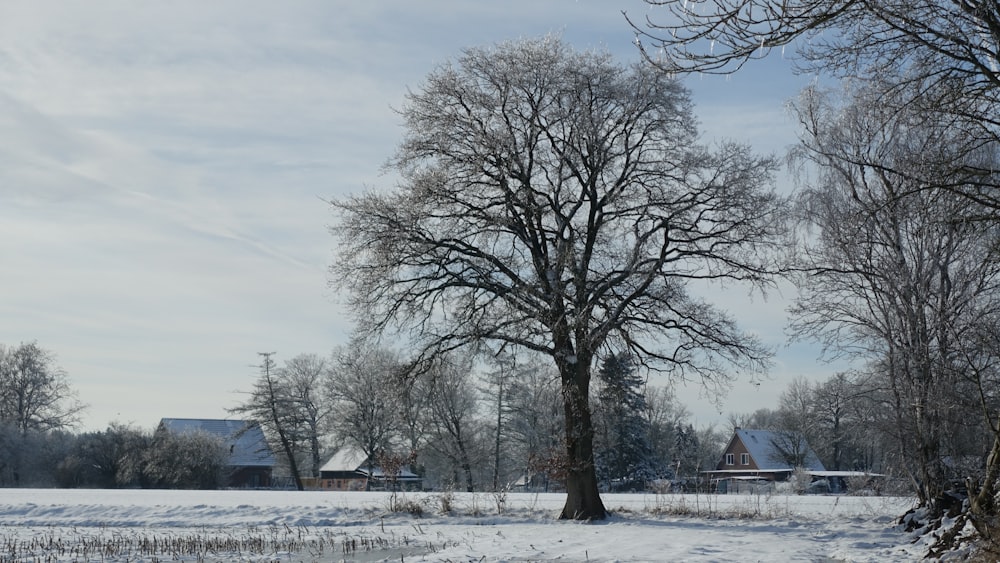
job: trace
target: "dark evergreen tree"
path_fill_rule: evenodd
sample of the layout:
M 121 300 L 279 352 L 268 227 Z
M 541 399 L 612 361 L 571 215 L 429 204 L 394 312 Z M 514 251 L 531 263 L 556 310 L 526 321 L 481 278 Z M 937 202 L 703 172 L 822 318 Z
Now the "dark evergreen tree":
M 696 431 L 692 425 L 688 424 L 677 424 L 674 433 L 675 439 L 673 451 L 675 479 L 695 481 L 701 469 L 699 455 L 700 446 Z
M 600 386 L 598 394 L 599 423 L 598 444 L 595 460 L 599 479 L 611 490 L 621 490 L 645 488 L 647 481 L 657 476 L 653 452 L 649 442 L 649 422 L 642 416 L 647 406 L 644 392 L 645 382 L 638 374 L 628 356 L 624 354 L 613 354 L 604 360 L 598 375 Z

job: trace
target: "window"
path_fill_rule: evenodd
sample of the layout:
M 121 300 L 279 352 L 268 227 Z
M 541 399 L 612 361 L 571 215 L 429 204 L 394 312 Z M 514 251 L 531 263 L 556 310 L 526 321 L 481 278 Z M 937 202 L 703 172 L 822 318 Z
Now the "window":
M 726 465 L 734 465 L 734 454 L 730 453 L 726 453 Z
M 741 465 L 745 466 L 750 464 L 749 461 L 749 454 L 747 453 L 742 453 L 741 456 Z

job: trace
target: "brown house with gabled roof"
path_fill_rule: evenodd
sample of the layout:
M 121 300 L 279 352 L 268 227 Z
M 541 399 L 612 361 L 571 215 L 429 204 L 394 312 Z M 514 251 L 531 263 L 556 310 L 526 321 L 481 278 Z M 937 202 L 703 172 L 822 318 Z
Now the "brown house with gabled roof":
M 805 439 L 799 433 L 761 430 L 748 430 L 737 428 L 720 458 L 715 470 L 702 472 L 720 485 L 720 490 L 724 490 L 726 481 L 785 481 L 798 468 L 811 472 L 824 472 L 825 468 Z

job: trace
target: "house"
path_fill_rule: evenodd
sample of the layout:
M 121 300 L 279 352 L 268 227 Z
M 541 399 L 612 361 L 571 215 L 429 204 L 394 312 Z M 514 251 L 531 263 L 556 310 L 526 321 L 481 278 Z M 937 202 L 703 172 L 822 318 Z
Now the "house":
M 162 418 L 156 432 L 170 432 L 179 434 L 200 432 L 217 437 L 228 451 L 228 460 L 227 465 L 229 469 L 228 486 L 236 488 L 265 488 L 271 486 L 271 476 L 277 461 L 271 450 L 259 425 L 253 422 L 240 420 L 207 419 Z
M 805 439 L 799 433 L 736 428 L 734 433 L 714 470 L 702 472 L 709 476 L 719 492 L 726 492 L 732 489 L 744 489 L 755 484 L 768 483 L 787 480 L 797 468 L 809 472 L 824 472 L 825 468 Z
M 421 478 L 410 470 L 408 466 L 402 466 L 393 480 L 393 475 L 387 476 L 381 467 L 369 462 L 369 457 L 359 449 L 351 447 L 344 447 L 338 451 L 320 468 L 319 487 L 324 490 L 353 491 L 359 491 L 371 488 L 386 488 L 388 481 L 394 481 L 397 486 L 408 489 L 420 488 Z

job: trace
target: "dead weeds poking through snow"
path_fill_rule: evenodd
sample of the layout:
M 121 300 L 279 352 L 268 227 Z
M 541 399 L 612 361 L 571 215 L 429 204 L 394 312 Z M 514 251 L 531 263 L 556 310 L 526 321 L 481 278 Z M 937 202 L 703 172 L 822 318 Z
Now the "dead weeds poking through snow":
M 141 561 L 155 563 L 170 561 L 192 561 L 201 562 L 224 559 L 233 559 L 243 562 L 265 562 L 287 560 L 290 556 L 307 557 L 312 560 L 350 558 L 369 552 L 427 553 L 435 550 L 433 545 L 410 537 L 393 534 L 352 534 L 333 529 L 279 526 L 263 528 L 252 527 L 240 532 L 207 530 L 172 533 L 100 528 L 49 529 L 27 538 L 22 534 L 0 531 L 0 563 L 40 563 L 106 561 Z

